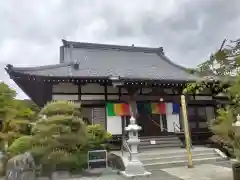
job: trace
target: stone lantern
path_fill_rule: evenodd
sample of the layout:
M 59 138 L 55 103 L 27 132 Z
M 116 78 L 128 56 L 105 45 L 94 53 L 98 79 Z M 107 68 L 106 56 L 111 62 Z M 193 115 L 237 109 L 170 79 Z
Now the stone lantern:
M 236 118 L 237 120 L 234 124 L 233 122 L 233 126 L 237 128 L 240 127 L 240 115 L 238 114 Z
M 137 126 L 136 121 L 134 117 L 131 117 L 130 119 L 130 123 L 126 128 L 125 126 L 125 131 L 128 132 L 128 136 L 129 138 L 127 141 L 128 144 L 130 148 L 130 156 L 131 156 L 130 160 L 127 165 L 125 171 L 121 172 L 124 176 L 129 177 L 144 176 L 151 175 L 151 173 L 145 170 L 144 166 L 138 158 L 138 146 L 140 142 L 140 140 L 138 137 L 138 132 L 142 129 L 138 124 Z
M 240 115 L 238 114 L 236 118 L 238 120 L 236 122 L 231 125 L 233 126 L 237 136 L 240 136 Z

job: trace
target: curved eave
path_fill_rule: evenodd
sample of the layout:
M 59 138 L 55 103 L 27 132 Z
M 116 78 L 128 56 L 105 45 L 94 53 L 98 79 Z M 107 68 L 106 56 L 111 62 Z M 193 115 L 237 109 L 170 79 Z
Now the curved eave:
M 16 67 L 11 66 L 13 65 L 8 64 L 5 69 L 9 75 L 11 79 L 25 78 L 29 80 L 50 81 L 73 81 L 71 82 L 80 81 L 88 81 L 92 82 L 97 81 L 108 82 L 112 82 L 111 76 L 66 76 L 46 75 L 40 75 L 33 72 L 35 71 L 47 69 L 52 69 L 65 66 L 69 66 L 72 64 L 68 64 L 64 63 L 62 64 L 50 65 L 35 67 L 20 67 L 22 68 Z M 136 83 L 152 83 L 161 84 L 166 83 L 171 84 L 175 83 L 180 84 L 191 83 L 201 81 L 210 81 L 208 82 L 218 81 L 215 79 L 210 79 L 212 80 L 206 79 L 196 78 L 196 80 L 184 80 L 166 79 L 162 78 L 154 79 L 145 78 L 125 77 L 118 77 L 118 80 L 123 82 Z
M 13 79 L 25 78 L 29 80 L 41 80 L 45 81 L 50 80 L 57 80 L 55 81 L 62 80 L 74 80 L 72 81 L 79 80 L 85 80 L 92 81 L 97 80 L 95 81 L 101 80 L 111 82 L 113 81 L 110 76 L 103 76 L 105 77 L 97 76 L 92 77 L 88 76 L 83 76 L 79 77 L 71 76 L 52 76 L 46 75 L 30 74 L 25 72 L 26 70 L 29 71 L 29 69 L 27 68 L 15 68 L 11 66 L 9 66 L 5 68 L 11 79 L 15 80 Z M 133 82 L 137 82 L 142 83 L 140 82 L 146 83 L 144 82 L 161 83 L 159 84 L 166 83 L 185 83 L 196 82 L 194 81 L 179 80 L 169 79 L 152 79 L 144 78 L 124 77 L 119 77 L 118 81 L 133 83 Z

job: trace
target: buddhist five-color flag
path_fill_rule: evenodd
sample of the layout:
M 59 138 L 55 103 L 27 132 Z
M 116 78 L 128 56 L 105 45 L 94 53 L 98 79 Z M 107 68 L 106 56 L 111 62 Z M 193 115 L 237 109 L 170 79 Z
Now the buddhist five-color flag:
M 172 113 L 175 114 L 179 114 L 180 112 L 180 104 L 173 103 L 172 108 L 173 106 L 173 110 Z
M 157 114 L 179 114 L 180 110 L 180 104 L 170 103 L 143 103 L 139 102 L 141 103 L 137 103 L 137 111 L 138 113 Z M 129 116 L 130 114 L 130 108 L 129 104 L 123 103 L 107 103 L 107 116 Z
M 166 104 L 164 103 L 151 103 L 151 107 L 152 111 L 151 109 L 152 114 L 166 114 Z
M 130 115 L 130 108 L 129 104 L 121 103 L 107 103 L 107 116 L 126 116 Z
M 160 106 L 159 105 L 161 104 L 157 103 L 152 103 L 151 106 L 152 110 L 152 114 L 159 114 L 160 112 Z
M 152 108 L 150 103 L 143 103 L 139 102 L 141 103 L 137 103 L 137 112 L 138 114 L 143 113 L 151 114 L 152 112 Z
M 141 103 L 137 103 L 137 112 L 140 113 L 156 114 L 166 114 L 166 107 L 165 103 L 143 103 L 139 102 Z

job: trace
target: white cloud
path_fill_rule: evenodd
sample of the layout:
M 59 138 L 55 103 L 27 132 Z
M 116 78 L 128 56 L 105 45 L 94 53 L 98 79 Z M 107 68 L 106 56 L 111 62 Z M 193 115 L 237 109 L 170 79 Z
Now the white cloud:
M 174 61 L 183 65 L 194 66 L 207 58 L 210 53 L 218 48 L 224 38 L 228 37 L 233 39 L 240 36 L 239 28 L 240 24 L 239 0 L 176 0 L 134 0 L 130 1 L 126 0 L 118 1 L 120 0 L 73 0 L 69 1 L 63 0 L 37 0 L 33 1 L 29 0 L 0 0 L 0 52 L 1 56 L 0 61 L 0 71 L 1 79 L 17 89 L 18 97 L 25 97 L 21 91 L 9 78 L 3 69 L 6 64 L 12 64 L 16 66 L 31 66 L 58 63 L 59 59 L 59 48 L 62 38 L 70 40 L 90 42 L 122 44 L 128 45 L 163 46 L 166 54 Z

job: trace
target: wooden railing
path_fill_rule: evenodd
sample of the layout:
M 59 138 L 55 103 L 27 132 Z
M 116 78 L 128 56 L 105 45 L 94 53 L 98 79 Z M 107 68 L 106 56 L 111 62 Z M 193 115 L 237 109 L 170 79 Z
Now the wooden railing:
M 181 128 L 180 127 L 177 123 L 173 122 L 174 132 L 181 132 Z
M 129 159 L 131 162 L 132 158 L 132 153 L 130 148 L 128 144 L 126 139 L 126 135 L 125 130 L 122 136 L 122 146 L 121 147 L 122 157 L 125 150 L 129 153 Z

